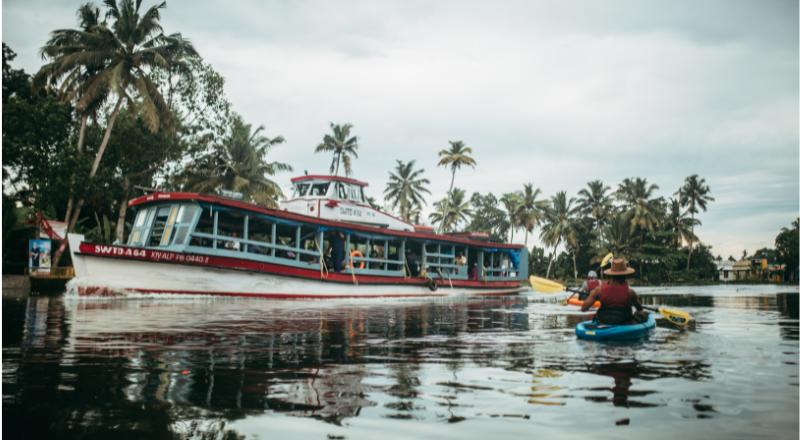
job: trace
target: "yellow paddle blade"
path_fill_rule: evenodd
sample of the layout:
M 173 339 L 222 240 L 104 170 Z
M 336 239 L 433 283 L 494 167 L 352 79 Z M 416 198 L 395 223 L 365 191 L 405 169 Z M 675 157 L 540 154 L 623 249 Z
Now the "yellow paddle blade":
M 678 325 L 684 325 L 688 323 L 691 318 L 689 313 L 679 310 L 661 308 L 657 311 L 670 321 Z
M 613 261 L 613 255 L 612 253 L 608 253 L 603 259 L 602 261 L 601 268 L 609 264 Z
M 567 290 L 563 285 L 557 283 L 546 279 L 534 276 L 530 276 L 529 279 L 532 287 L 536 290 L 542 293 L 555 293 Z

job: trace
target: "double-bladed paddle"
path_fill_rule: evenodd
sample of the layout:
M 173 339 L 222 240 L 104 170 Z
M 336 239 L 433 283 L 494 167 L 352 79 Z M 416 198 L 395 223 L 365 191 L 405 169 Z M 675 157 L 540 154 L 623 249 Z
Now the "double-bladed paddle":
M 544 293 L 556 293 L 564 291 L 579 293 L 578 291 L 566 287 L 553 281 L 533 276 L 530 276 L 530 282 L 533 288 L 538 291 Z M 643 306 L 643 308 L 649 310 L 657 312 L 664 316 L 669 321 L 678 325 L 684 325 L 688 323 L 691 318 L 688 312 L 672 309 L 647 307 Z

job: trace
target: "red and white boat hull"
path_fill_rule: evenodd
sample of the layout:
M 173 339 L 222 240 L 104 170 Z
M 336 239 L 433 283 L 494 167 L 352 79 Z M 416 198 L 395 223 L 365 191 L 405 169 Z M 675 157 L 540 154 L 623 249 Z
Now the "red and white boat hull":
M 331 273 L 324 277 L 316 270 L 291 267 L 248 260 L 223 257 L 186 254 L 120 246 L 82 243 L 83 236 L 70 235 L 70 245 L 76 276 L 70 287 L 82 296 L 112 296 L 123 295 L 127 292 L 173 294 L 236 296 L 271 298 L 407 297 L 424 296 L 477 295 L 505 295 L 519 293 L 519 282 L 493 282 L 467 281 L 439 282 L 438 289 L 431 292 L 426 279 L 414 278 L 365 276 L 357 275 L 355 283 L 351 273 Z

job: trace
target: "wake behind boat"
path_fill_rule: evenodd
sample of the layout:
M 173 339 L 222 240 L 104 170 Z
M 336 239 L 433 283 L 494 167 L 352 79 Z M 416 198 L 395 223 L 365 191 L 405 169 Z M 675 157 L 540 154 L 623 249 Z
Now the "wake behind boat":
M 343 177 L 312 175 L 292 179 L 295 194 L 277 210 L 228 198 L 205 194 L 158 192 L 131 200 L 129 204 L 137 214 L 126 245 L 87 244 L 82 235 L 70 234 L 69 241 L 76 277 L 74 284 L 79 295 L 117 295 L 125 292 L 243 296 L 272 298 L 397 297 L 463 295 L 502 295 L 519 293 L 521 280 L 527 279 L 527 253 L 523 246 L 492 242 L 488 235 L 479 233 L 434 234 L 432 227 L 410 224 L 371 207 L 363 196 L 366 183 Z M 331 241 L 339 235 L 344 242 L 346 270 L 333 272 L 330 251 Z

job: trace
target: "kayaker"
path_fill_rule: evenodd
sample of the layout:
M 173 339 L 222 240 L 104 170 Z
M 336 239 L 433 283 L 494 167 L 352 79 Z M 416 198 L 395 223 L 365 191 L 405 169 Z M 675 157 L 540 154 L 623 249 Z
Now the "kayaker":
M 596 311 L 595 320 L 599 323 L 613 325 L 625 325 L 646 322 L 649 315 L 645 312 L 635 293 L 627 284 L 626 277 L 636 271 L 632 268 L 628 268 L 624 259 L 613 259 L 610 269 L 603 272 L 611 278 L 604 284 L 592 290 L 580 309 L 585 312 L 597 301 L 601 301 L 601 307 Z M 635 307 L 637 311 L 632 313 L 631 307 Z
M 588 271 L 588 278 L 583 284 L 579 290 L 581 292 L 578 296 L 581 301 L 584 301 L 591 291 L 598 287 L 600 287 L 601 283 L 597 278 L 597 274 L 593 271 Z

